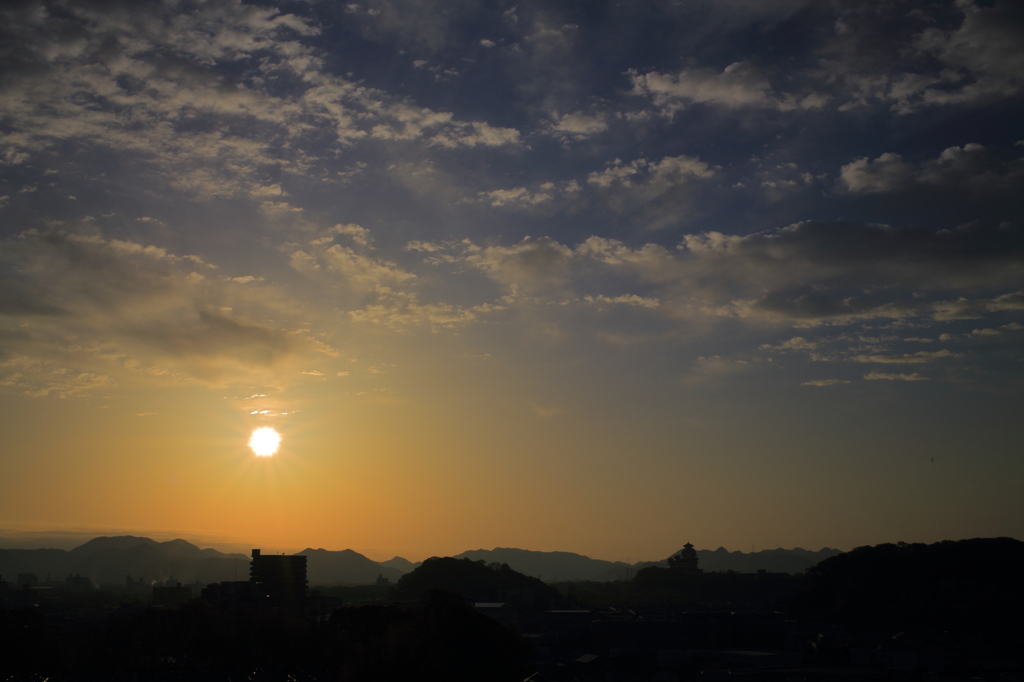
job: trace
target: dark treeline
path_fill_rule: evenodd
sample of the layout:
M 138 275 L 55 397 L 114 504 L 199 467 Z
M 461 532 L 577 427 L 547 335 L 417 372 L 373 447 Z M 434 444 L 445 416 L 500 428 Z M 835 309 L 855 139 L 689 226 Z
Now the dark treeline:
M 860 548 L 824 561 L 807 571 L 805 587 L 790 604 L 788 612 L 793 618 L 827 620 L 861 627 L 882 626 L 892 629 L 939 629 L 964 633 L 1024 633 L 1024 543 L 1010 538 L 994 538 L 941 542 L 929 545 L 899 543 Z

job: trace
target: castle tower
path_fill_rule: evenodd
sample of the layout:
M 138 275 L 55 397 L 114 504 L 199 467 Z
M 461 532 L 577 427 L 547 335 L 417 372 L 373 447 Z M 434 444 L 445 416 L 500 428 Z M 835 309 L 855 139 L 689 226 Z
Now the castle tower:
M 698 566 L 699 559 L 693 545 L 688 542 L 683 549 L 668 559 L 669 567 L 676 571 L 691 574 L 698 574 L 704 572 Z

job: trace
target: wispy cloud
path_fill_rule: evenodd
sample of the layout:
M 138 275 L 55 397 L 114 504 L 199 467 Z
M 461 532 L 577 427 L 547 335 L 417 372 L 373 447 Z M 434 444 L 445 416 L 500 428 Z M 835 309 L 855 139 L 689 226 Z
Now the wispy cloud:
M 864 379 L 870 381 L 878 380 L 899 381 L 925 381 L 929 378 L 918 373 L 906 374 L 902 373 L 898 374 L 878 372 L 872 372 L 864 376 Z
M 256 373 L 269 376 L 305 355 L 321 350 L 321 345 L 313 339 L 286 333 L 266 319 L 267 315 L 288 316 L 275 291 L 260 291 L 228 281 L 210 279 L 202 275 L 215 267 L 197 256 L 174 254 L 160 247 L 81 233 L 29 231 L 0 245 L 0 258 L 16 267 L 11 283 L 20 293 L 18 303 L 3 312 L 19 321 L 20 335 L 5 340 L 9 355 L 0 362 L 9 385 L 20 387 L 28 394 L 70 396 L 123 381 L 230 382 Z
M 734 62 L 720 71 L 699 68 L 686 70 L 675 73 L 629 73 L 633 87 L 632 94 L 650 98 L 661 114 L 670 117 L 686 107 L 695 104 L 702 104 L 734 109 L 743 108 L 765 108 L 783 111 L 820 108 L 829 100 L 827 95 L 815 92 L 803 94 L 782 94 L 775 92 L 764 73 L 750 62 Z

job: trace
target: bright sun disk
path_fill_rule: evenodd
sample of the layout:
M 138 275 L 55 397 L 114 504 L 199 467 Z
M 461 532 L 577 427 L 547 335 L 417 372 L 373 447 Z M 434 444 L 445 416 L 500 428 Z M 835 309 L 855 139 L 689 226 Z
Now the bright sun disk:
M 249 442 L 249 446 L 257 456 L 264 457 L 268 457 L 276 453 L 280 443 L 281 437 L 273 428 L 267 427 L 262 427 L 253 431 L 252 435 Z

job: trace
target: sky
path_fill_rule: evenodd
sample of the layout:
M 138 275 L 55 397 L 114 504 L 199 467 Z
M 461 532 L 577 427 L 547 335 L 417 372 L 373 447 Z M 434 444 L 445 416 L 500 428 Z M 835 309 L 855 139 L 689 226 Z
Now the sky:
M 3 4 L 0 15 L 0 532 L 5 547 L 128 533 L 232 547 L 355 549 L 379 561 L 399 554 L 411 560 L 493 546 L 569 551 L 609 560 L 659 560 L 690 542 L 702 550 L 840 547 L 1024 534 L 1024 9 L 1005 1 L 652 0 L 648 2 L 420 0 L 292 2 L 75 0 Z M 282 435 L 276 455 L 256 458 L 247 441 L 262 426 Z

